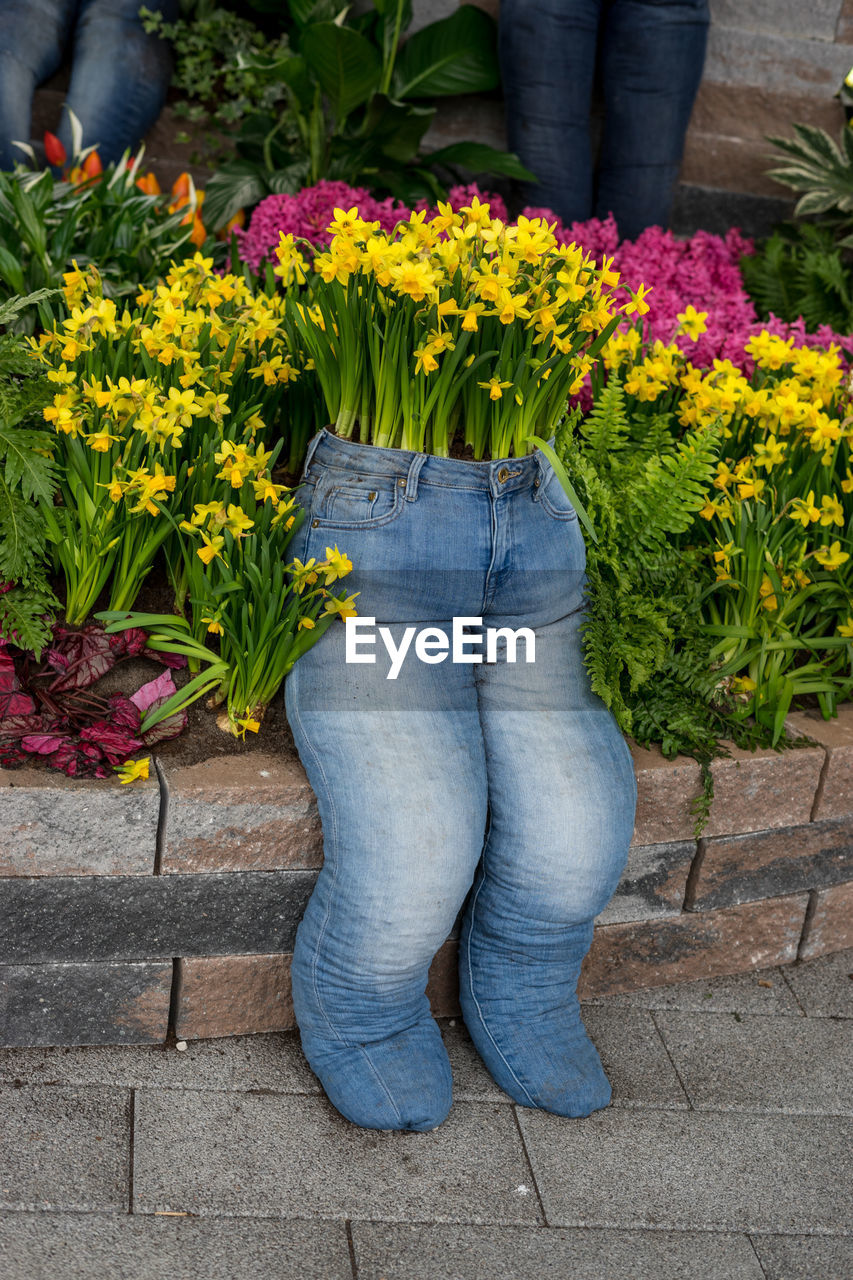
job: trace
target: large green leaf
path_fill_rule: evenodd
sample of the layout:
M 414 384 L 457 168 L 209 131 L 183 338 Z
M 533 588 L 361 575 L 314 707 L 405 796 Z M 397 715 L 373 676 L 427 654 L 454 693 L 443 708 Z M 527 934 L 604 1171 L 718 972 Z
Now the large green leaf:
M 354 30 L 331 23 L 316 23 L 307 28 L 303 34 L 301 52 L 331 103 L 338 121 L 345 119 L 354 108 L 364 103 L 379 86 L 382 70 L 380 56 L 374 45 Z
M 527 169 L 513 153 L 499 151 L 489 145 L 472 142 L 460 142 L 427 154 L 423 158 L 431 164 L 440 164 L 451 168 L 461 167 L 473 173 L 499 174 L 522 181 L 535 182 L 537 177 Z
M 205 191 L 204 217 L 207 226 L 213 230 L 223 226 L 242 208 L 248 208 L 254 205 L 268 193 L 265 177 L 257 167 L 236 161 L 220 168 L 207 183 Z
M 410 25 L 413 17 L 411 0 L 374 0 L 374 6 L 378 14 L 378 36 L 382 45 L 383 66 L 388 66 L 390 60 L 395 57 L 400 38 Z
M 431 24 L 412 35 L 402 47 L 397 58 L 394 75 L 393 96 L 398 99 L 418 98 L 482 92 L 497 88 L 500 81 L 496 47 L 496 27 L 494 21 L 478 7 L 465 4 L 449 18 Z
M 417 152 L 424 134 L 435 116 L 435 107 L 395 102 L 381 94 L 374 94 L 367 106 L 363 121 L 353 136 L 389 160 L 406 163 L 414 157 Z
M 343 1 L 339 4 L 334 0 L 287 0 L 290 13 L 293 19 L 299 27 L 305 27 L 312 21 L 325 21 L 334 18 L 339 9 L 345 8 Z M 275 4 L 270 7 L 278 8 L 281 4 Z

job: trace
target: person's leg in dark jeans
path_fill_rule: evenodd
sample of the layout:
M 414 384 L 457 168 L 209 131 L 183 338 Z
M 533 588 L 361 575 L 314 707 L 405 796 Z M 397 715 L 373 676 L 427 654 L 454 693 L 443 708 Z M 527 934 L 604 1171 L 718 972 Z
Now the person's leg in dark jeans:
M 77 22 L 74 34 L 72 73 L 66 104 L 83 124 L 83 146 L 95 145 L 104 165 L 118 161 L 126 148 L 135 148 L 162 111 L 173 69 L 172 54 L 168 42 L 145 32 L 139 14 L 142 0 L 79 0 Z M 169 22 L 178 17 L 178 0 L 149 0 L 147 7 L 162 13 Z M 71 135 L 69 115 L 65 111 L 57 134 L 71 155 Z
M 505 102 L 509 147 L 538 178 L 537 185 L 525 184 L 522 189 L 525 200 L 532 205 L 552 208 L 564 222 L 588 219 L 593 213 L 593 193 L 590 112 L 602 0 L 502 0 L 500 13 L 499 48 Z
M 0 0 L 0 170 L 11 170 L 18 162 L 26 160 L 25 153 L 12 144 L 17 141 L 30 142 L 32 99 L 36 86 L 59 69 L 72 26 L 77 5 L 76 0 Z
M 668 225 L 674 184 L 678 175 L 687 127 L 703 69 L 709 21 L 708 0 L 610 0 L 602 26 L 600 59 L 605 105 L 605 117 L 595 199 L 595 216 L 604 217 L 612 211 L 623 238 L 633 239 L 649 225 Z

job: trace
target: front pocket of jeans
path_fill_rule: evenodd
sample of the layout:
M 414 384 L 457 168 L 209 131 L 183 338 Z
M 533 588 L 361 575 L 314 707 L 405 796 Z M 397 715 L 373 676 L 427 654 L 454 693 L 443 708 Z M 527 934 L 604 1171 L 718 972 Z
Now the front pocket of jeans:
M 404 502 L 404 488 L 395 480 L 384 477 L 380 480 L 367 476 L 363 479 L 338 478 L 324 473 L 318 478 L 311 502 L 309 515 L 312 528 L 363 529 L 383 526 L 396 519 L 402 511 Z
M 538 500 L 546 513 L 554 519 L 568 521 L 578 519 L 577 512 L 561 485 L 555 473 L 550 468 L 538 492 Z

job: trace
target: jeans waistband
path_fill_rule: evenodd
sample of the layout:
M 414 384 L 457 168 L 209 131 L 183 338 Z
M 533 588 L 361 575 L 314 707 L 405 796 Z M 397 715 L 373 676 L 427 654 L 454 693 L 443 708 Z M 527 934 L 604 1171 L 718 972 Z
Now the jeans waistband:
M 303 474 L 308 479 L 315 464 L 357 472 L 363 475 L 398 478 L 406 482 L 406 495 L 410 500 L 415 497 L 418 483 L 432 483 L 443 487 L 490 491 L 495 494 L 531 486 L 541 479 L 548 465 L 540 449 L 527 456 L 478 462 L 444 457 L 408 450 L 380 447 L 338 437 L 324 428 L 310 441 Z

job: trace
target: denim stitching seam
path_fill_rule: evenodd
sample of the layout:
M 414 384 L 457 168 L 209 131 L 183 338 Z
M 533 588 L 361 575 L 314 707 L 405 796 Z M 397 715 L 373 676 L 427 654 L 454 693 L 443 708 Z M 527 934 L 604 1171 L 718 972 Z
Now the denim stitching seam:
M 519 1088 L 529 1100 L 531 1106 L 535 1108 L 536 1104 L 529 1092 L 520 1080 L 496 1042 L 494 1037 L 486 1022 L 482 1009 L 474 991 L 473 972 L 471 958 L 471 936 L 474 928 L 477 900 L 485 881 L 485 868 L 482 877 L 471 904 L 471 915 L 466 944 L 465 960 L 467 968 L 469 989 L 481 1024 L 498 1056 Z

